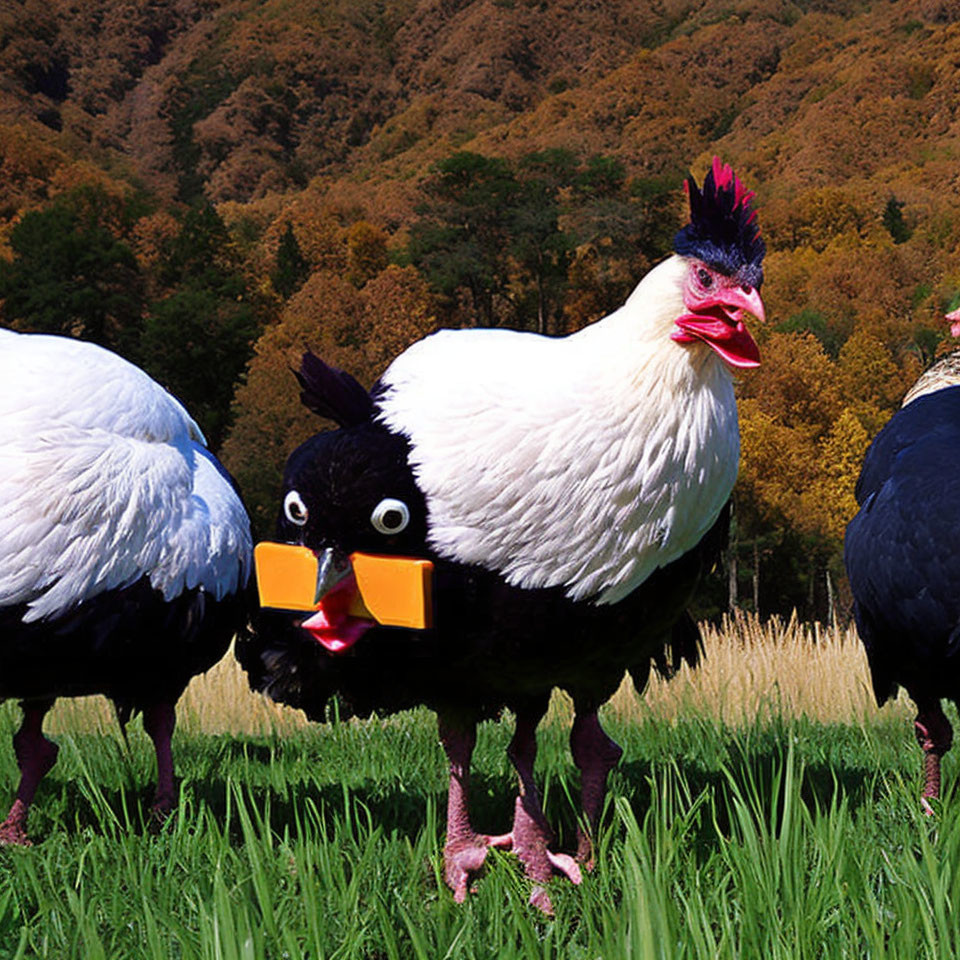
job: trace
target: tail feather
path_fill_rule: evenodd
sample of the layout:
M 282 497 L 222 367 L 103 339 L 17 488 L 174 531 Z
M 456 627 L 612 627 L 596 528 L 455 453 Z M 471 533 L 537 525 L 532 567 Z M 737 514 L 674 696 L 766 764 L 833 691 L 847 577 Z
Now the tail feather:
M 358 381 L 348 373 L 326 363 L 310 351 L 303 354 L 300 370 L 294 372 L 301 387 L 301 400 L 306 407 L 322 417 L 332 420 L 343 428 L 366 422 L 372 418 L 374 405 L 370 395 Z
M 685 611 L 672 627 L 668 638 L 665 636 L 663 645 L 651 656 L 638 663 L 631 665 L 628 669 L 638 694 L 642 694 L 648 682 L 651 666 L 666 680 L 671 680 L 684 662 L 694 669 L 699 663 L 702 652 L 702 641 L 698 626 L 689 613 Z

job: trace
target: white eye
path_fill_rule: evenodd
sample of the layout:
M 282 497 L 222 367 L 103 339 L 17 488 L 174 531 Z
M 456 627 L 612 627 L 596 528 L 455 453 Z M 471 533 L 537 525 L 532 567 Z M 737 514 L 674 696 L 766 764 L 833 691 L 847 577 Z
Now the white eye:
M 291 490 L 286 495 L 283 506 L 285 516 L 292 523 L 298 526 L 304 526 L 308 520 L 309 512 L 300 495 L 296 490 Z
M 410 510 L 403 501 L 393 498 L 385 498 L 375 507 L 371 515 L 371 522 L 374 528 L 379 532 L 386 535 L 392 535 L 400 532 L 406 528 L 410 519 Z

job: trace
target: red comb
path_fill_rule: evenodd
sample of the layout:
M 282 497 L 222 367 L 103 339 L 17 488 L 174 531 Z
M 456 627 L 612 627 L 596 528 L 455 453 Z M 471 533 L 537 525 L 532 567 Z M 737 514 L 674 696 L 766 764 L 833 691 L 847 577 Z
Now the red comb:
M 753 191 L 747 190 L 740 179 L 735 174 L 731 166 L 722 162 L 716 154 L 712 162 L 712 170 L 714 182 L 718 190 L 722 189 L 727 190 L 732 186 L 734 191 L 734 206 L 749 203 L 755 195 Z

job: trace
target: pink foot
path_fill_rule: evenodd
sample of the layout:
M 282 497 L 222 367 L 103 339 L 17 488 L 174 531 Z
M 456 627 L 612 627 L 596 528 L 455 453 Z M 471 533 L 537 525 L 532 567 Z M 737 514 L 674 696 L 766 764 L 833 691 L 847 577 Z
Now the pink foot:
M 176 721 L 175 710 L 173 703 L 161 703 L 144 709 L 143 718 L 144 728 L 154 743 L 157 765 L 157 786 L 153 802 L 149 811 L 151 819 L 156 823 L 162 823 L 176 805 L 176 794 L 174 783 L 171 743 Z
M 28 807 L 19 800 L 15 800 L 7 820 L 0 824 L 0 845 L 32 846 L 32 842 L 26 834 L 25 827 Z
M 938 701 L 924 703 L 918 713 L 915 723 L 915 735 L 924 755 L 925 783 L 921 804 L 924 813 L 929 816 L 936 815 L 931 801 L 939 799 L 941 786 L 941 758 L 952 746 L 952 728 Z
M 453 891 L 455 902 L 462 903 L 470 890 L 470 878 L 481 870 L 490 847 L 509 848 L 512 843 L 512 836 L 508 834 L 493 836 L 475 834 L 447 841 L 444 850 L 445 881 Z
M 552 832 L 544 819 L 538 803 L 530 809 L 530 795 L 518 797 L 516 801 L 513 829 L 513 849 L 523 865 L 525 873 L 535 884 L 529 902 L 547 915 L 553 915 L 552 903 L 544 886 L 556 873 L 576 884 L 582 883 L 582 873 L 574 858 L 566 854 L 552 852 L 547 848 L 552 839 Z
M 588 872 L 593 870 L 595 861 L 593 839 L 596 834 L 605 796 L 608 774 L 618 763 L 623 753 L 622 748 L 611 739 L 601 727 L 595 708 L 577 702 L 575 706 L 576 712 L 570 740 L 574 761 L 581 773 L 581 799 L 584 816 L 578 830 L 577 859 Z
M 547 858 L 554 872 L 565 877 L 577 886 L 582 882 L 582 874 L 579 866 L 574 858 L 566 854 L 557 854 L 547 851 Z M 533 888 L 528 902 L 549 917 L 555 915 L 552 903 L 546 889 L 538 884 Z

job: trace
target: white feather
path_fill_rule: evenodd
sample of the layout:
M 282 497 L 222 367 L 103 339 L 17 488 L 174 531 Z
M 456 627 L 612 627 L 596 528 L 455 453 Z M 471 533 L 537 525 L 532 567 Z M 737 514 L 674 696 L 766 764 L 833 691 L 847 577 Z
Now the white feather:
M 669 339 L 674 320 L 683 312 L 682 283 L 687 267 L 683 258 L 671 257 L 649 273 L 618 312 L 566 338 L 552 338 L 501 330 L 442 331 L 410 347 L 386 370 L 381 416 L 386 425 L 410 438 L 412 467 L 427 500 L 430 545 L 442 556 L 501 572 L 511 584 L 526 587 L 564 586 L 570 598 L 616 603 L 660 568 L 694 547 L 712 525 L 730 495 L 738 470 L 739 436 L 731 372 L 717 355 L 704 344 L 681 345 Z
M 200 586 L 218 598 L 246 582 L 250 568 L 251 539 L 247 516 L 229 481 L 221 474 L 204 448 L 200 430 L 178 401 L 135 366 L 95 345 L 66 338 L 5 332 L 0 337 L 0 606 L 28 604 L 25 622 L 53 617 L 106 590 L 129 585 L 144 576 L 169 600 L 186 588 Z

